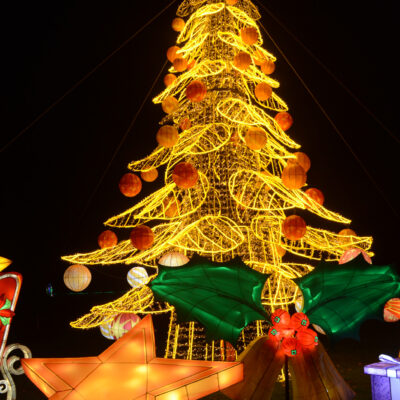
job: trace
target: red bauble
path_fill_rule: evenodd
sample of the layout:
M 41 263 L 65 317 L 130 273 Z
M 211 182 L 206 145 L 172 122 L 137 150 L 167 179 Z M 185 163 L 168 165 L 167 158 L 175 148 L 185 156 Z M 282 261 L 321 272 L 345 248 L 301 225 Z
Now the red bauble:
M 305 194 L 311 198 L 317 203 L 320 205 L 323 205 L 325 199 L 323 193 L 318 189 L 314 188 L 310 188 L 305 191 Z
M 196 168 L 191 164 L 187 162 L 181 162 L 176 165 L 173 170 L 172 177 L 173 180 L 178 187 L 182 189 L 186 189 L 191 188 L 195 186 L 199 178 L 198 172 Z
M 307 328 L 309 325 L 309 320 L 305 313 L 297 312 L 299 313 L 296 313 L 291 316 L 290 324 L 289 327 L 295 330 L 299 330 Z
M 145 225 L 141 225 L 136 227 L 131 231 L 130 238 L 132 245 L 139 250 L 145 250 L 149 248 L 153 245 L 154 239 L 154 234 L 151 228 Z
M 316 332 L 311 329 L 307 328 L 306 329 L 302 329 L 297 332 L 296 337 L 301 345 L 304 347 L 308 348 L 312 348 L 318 345 L 318 336 Z
M 142 183 L 139 177 L 136 175 L 132 173 L 127 173 L 122 176 L 122 177 L 119 183 L 119 188 L 122 194 L 126 196 L 127 197 L 133 197 L 137 195 L 141 191 L 142 187 Z
M 274 311 L 274 312 L 271 316 L 271 320 L 275 328 L 286 327 L 289 325 L 290 321 L 290 315 L 286 310 L 282 309 L 278 309 Z
M 293 119 L 291 115 L 287 112 L 280 112 L 275 116 L 275 120 L 281 128 L 284 131 L 288 130 L 292 125 L 293 123 Z
M 186 95 L 189 100 L 193 102 L 199 102 L 203 100 L 206 95 L 207 91 L 206 85 L 200 80 L 194 80 L 187 86 L 186 91 Z
M 108 248 L 113 247 L 118 244 L 118 239 L 116 235 L 113 231 L 109 230 L 107 230 L 103 232 L 98 236 L 98 243 L 100 248 Z
M 292 357 L 296 356 L 298 353 L 300 348 L 300 344 L 298 340 L 295 338 L 288 337 L 283 339 L 281 345 L 282 349 L 287 356 Z
M 306 233 L 306 224 L 303 218 L 295 215 L 291 215 L 286 218 L 283 222 L 282 227 L 282 232 L 285 237 L 290 240 L 298 240 L 302 238 Z

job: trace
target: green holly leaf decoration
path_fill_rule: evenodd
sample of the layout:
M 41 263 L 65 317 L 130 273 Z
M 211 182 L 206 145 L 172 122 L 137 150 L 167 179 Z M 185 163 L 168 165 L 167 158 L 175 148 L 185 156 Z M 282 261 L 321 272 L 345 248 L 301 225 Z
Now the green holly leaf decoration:
M 11 319 L 15 314 L 14 312 L 10 310 L 11 306 L 11 302 L 9 299 L 5 298 L 4 293 L 0 298 L 0 320 L 1 324 L 5 326 L 9 324 L 11 320 Z

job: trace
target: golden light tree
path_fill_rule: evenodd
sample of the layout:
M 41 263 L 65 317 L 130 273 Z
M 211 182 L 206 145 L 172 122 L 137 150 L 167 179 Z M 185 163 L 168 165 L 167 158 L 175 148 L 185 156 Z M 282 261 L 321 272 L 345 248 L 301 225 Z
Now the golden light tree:
M 337 261 L 349 247 L 369 251 L 373 238 L 357 236 L 350 228 L 337 233 L 308 226 L 303 218 L 295 214 L 296 210 L 303 209 L 324 219 L 347 225 L 350 220 L 323 207 L 323 192 L 306 186 L 306 173 L 310 166 L 309 158 L 297 149 L 301 148 L 285 132 L 293 122 L 286 104 L 276 93 L 279 83 L 270 76 L 275 70 L 275 57 L 263 47 L 262 35 L 256 22 L 260 17 L 258 10 L 249 0 L 185 0 L 180 6 L 172 25 L 178 33 L 176 45 L 168 49 L 167 56 L 172 64 L 164 80 L 167 88 L 152 101 L 161 105 L 166 114 L 157 133 L 158 146 L 147 158 L 129 163 L 129 169 L 149 181 L 157 175 L 155 169 L 164 173 L 164 186 L 129 209 L 107 220 L 104 224 L 112 228 L 128 228 L 132 238 L 93 252 L 63 257 L 69 262 L 90 265 L 126 264 L 143 266 L 152 273 L 149 280 L 157 275 L 157 262 L 165 253 L 176 252 L 190 256 L 196 253 L 222 263 L 238 255 L 250 267 L 260 272 L 272 274 L 263 291 L 262 302 L 266 309 L 285 308 L 299 297 L 297 286 L 291 280 L 312 271 L 312 260 Z M 171 313 L 166 352 L 166 357 L 224 359 L 224 342 L 207 344 L 201 327 L 196 322 L 178 325 L 173 306 L 154 301 L 152 292 L 145 284 L 110 303 L 98 306 L 72 324 L 75 328 L 92 328 L 111 320 L 118 313 Z M 262 321 L 247 326 L 240 336 L 239 348 L 243 348 L 255 337 L 266 333 Z M 125 183 L 140 186 L 139 180 L 130 175 Z M 291 253 L 293 261 L 284 261 L 286 253 Z

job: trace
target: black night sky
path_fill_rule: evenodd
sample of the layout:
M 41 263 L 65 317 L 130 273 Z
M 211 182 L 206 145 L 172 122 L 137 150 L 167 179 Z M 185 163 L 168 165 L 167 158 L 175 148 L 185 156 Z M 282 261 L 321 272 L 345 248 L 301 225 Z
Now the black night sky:
M 22 272 L 24 280 L 8 343 L 19 342 L 29 346 L 36 357 L 58 357 L 96 355 L 110 344 L 97 330 L 77 331 L 69 327 L 69 322 L 87 312 L 92 305 L 108 302 L 130 288 L 125 278 L 129 266 L 92 268 L 93 279 L 87 294 L 71 295 L 61 279 L 67 264 L 59 258 L 64 255 L 97 249 L 97 236 L 103 229 L 103 221 L 130 206 L 139 199 L 123 198 L 118 189 L 118 181 L 126 171 L 127 162 L 148 155 L 156 145 L 155 134 L 162 115 L 161 107 L 148 100 L 120 149 L 116 151 L 130 123 L 165 61 L 165 50 L 175 43 L 176 33 L 170 28 L 179 0 L 160 17 L 145 29 L 29 130 L 1 152 L 1 228 L 0 255 L 14 261 L 9 270 Z M 394 139 L 337 84 L 260 6 L 262 22 L 332 119 L 387 198 L 387 202 L 371 182 L 272 43 L 264 36 L 264 47 L 278 57 L 275 77 L 281 84 L 278 94 L 288 103 L 295 122 L 289 133 L 311 158 L 312 166 L 308 174 L 308 184 L 324 191 L 327 207 L 352 219 L 351 227 L 360 235 L 373 235 L 376 265 L 398 261 L 399 219 L 398 185 L 399 179 L 399 141 Z M 2 3 L 2 91 L 4 99 L 0 144 L 1 148 L 94 67 L 170 2 L 165 0 L 99 2 L 70 0 L 32 2 L 24 1 Z M 398 135 L 398 65 L 394 60 L 397 52 L 398 26 L 397 1 L 360 2 L 284 1 L 259 0 L 304 44 L 379 118 L 394 135 Z M 385 334 L 392 342 L 400 332 L 399 322 L 391 326 L 377 325 L 375 342 L 385 341 Z M 309 217 L 312 225 L 339 231 L 342 226 Z M 154 184 L 145 184 L 140 199 L 162 185 L 160 177 Z M 164 88 L 160 79 L 151 94 L 150 99 Z M 45 295 L 48 282 L 54 286 L 54 298 Z M 161 338 L 164 324 L 160 320 L 159 333 Z M 43 399 L 38 391 L 31 399 Z M 129 234 L 119 232 L 120 240 Z

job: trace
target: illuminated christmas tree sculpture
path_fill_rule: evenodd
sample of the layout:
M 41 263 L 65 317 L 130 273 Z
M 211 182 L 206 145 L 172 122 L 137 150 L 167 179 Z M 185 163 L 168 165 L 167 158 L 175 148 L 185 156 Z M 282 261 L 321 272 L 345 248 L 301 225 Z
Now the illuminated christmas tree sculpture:
M 150 279 L 157 275 L 159 258 L 171 252 L 183 254 L 190 258 L 196 253 L 215 262 L 225 262 L 239 256 L 246 265 L 262 273 L 271 274 L 263 290 L 262 303 L 267 311 L 286 307 L 297 300 L 300 292 L 292 280 L 312 271 L 312 260 L 337 261 L 349 247 L 368 251 L 373 240 L 368 237 L 359 237 L 348 228 L 338 234 L 306 225 L 306 219 L 294 214 L 300 209 L 334 222 L 348 224 L 349 220 L 323 207 L 323 194 L 316 188 L 304 188 L 310 163 L 306 154 L 298 152 L 299 146 L 285 132 L 293 124 L 287 105 L 276 93 L 279 83 L 270 76 L 275 70 L 275 57 L 264 48 L 261 33 L 255 21 L 261 17 L 256 8 L 249 0 L 185 0 L 180 6 L 172 27 L 179 32 L 176 44 L 169 49 L 167 55 L 172 65 L 164 81 L 168 87 L 152 101 L 161 105 L 166 114 L 157 133 L 158 147 L 145 159 L 129 163 L 129 170 L 147 180 L 155 179 L 157 171 L 164 174 L 164 186 L 129 209 L 109 219 L 105 224 L 111 228 L 126 228 L 126 240 L 90 253 L 64 257 L 68 262 L 90 265 L 106 265 L 124 263 L 130 266 L 140 265 L 152 272 Z M 108 322 L 118 313 L 135 313 L 142 314 L 171 313 L 166 357 L 224 359 L 223 342 L 206 343 L 202 326 L 194 322 L 178 325 L 172 305 L 154 301 L 153 293 L 146 284 L 129 291 L 122 297 L 110 303 L 94 307 L 88 314 L 71 324 L 77 328 L 92 328 Z M 266 333 L 262 321 L 246 326 L 239 339 L 239 349 L 245 347 L 255 337 Z M 140 179 L 128 174 L 119 185 L 129 196 L 141 189 Z

